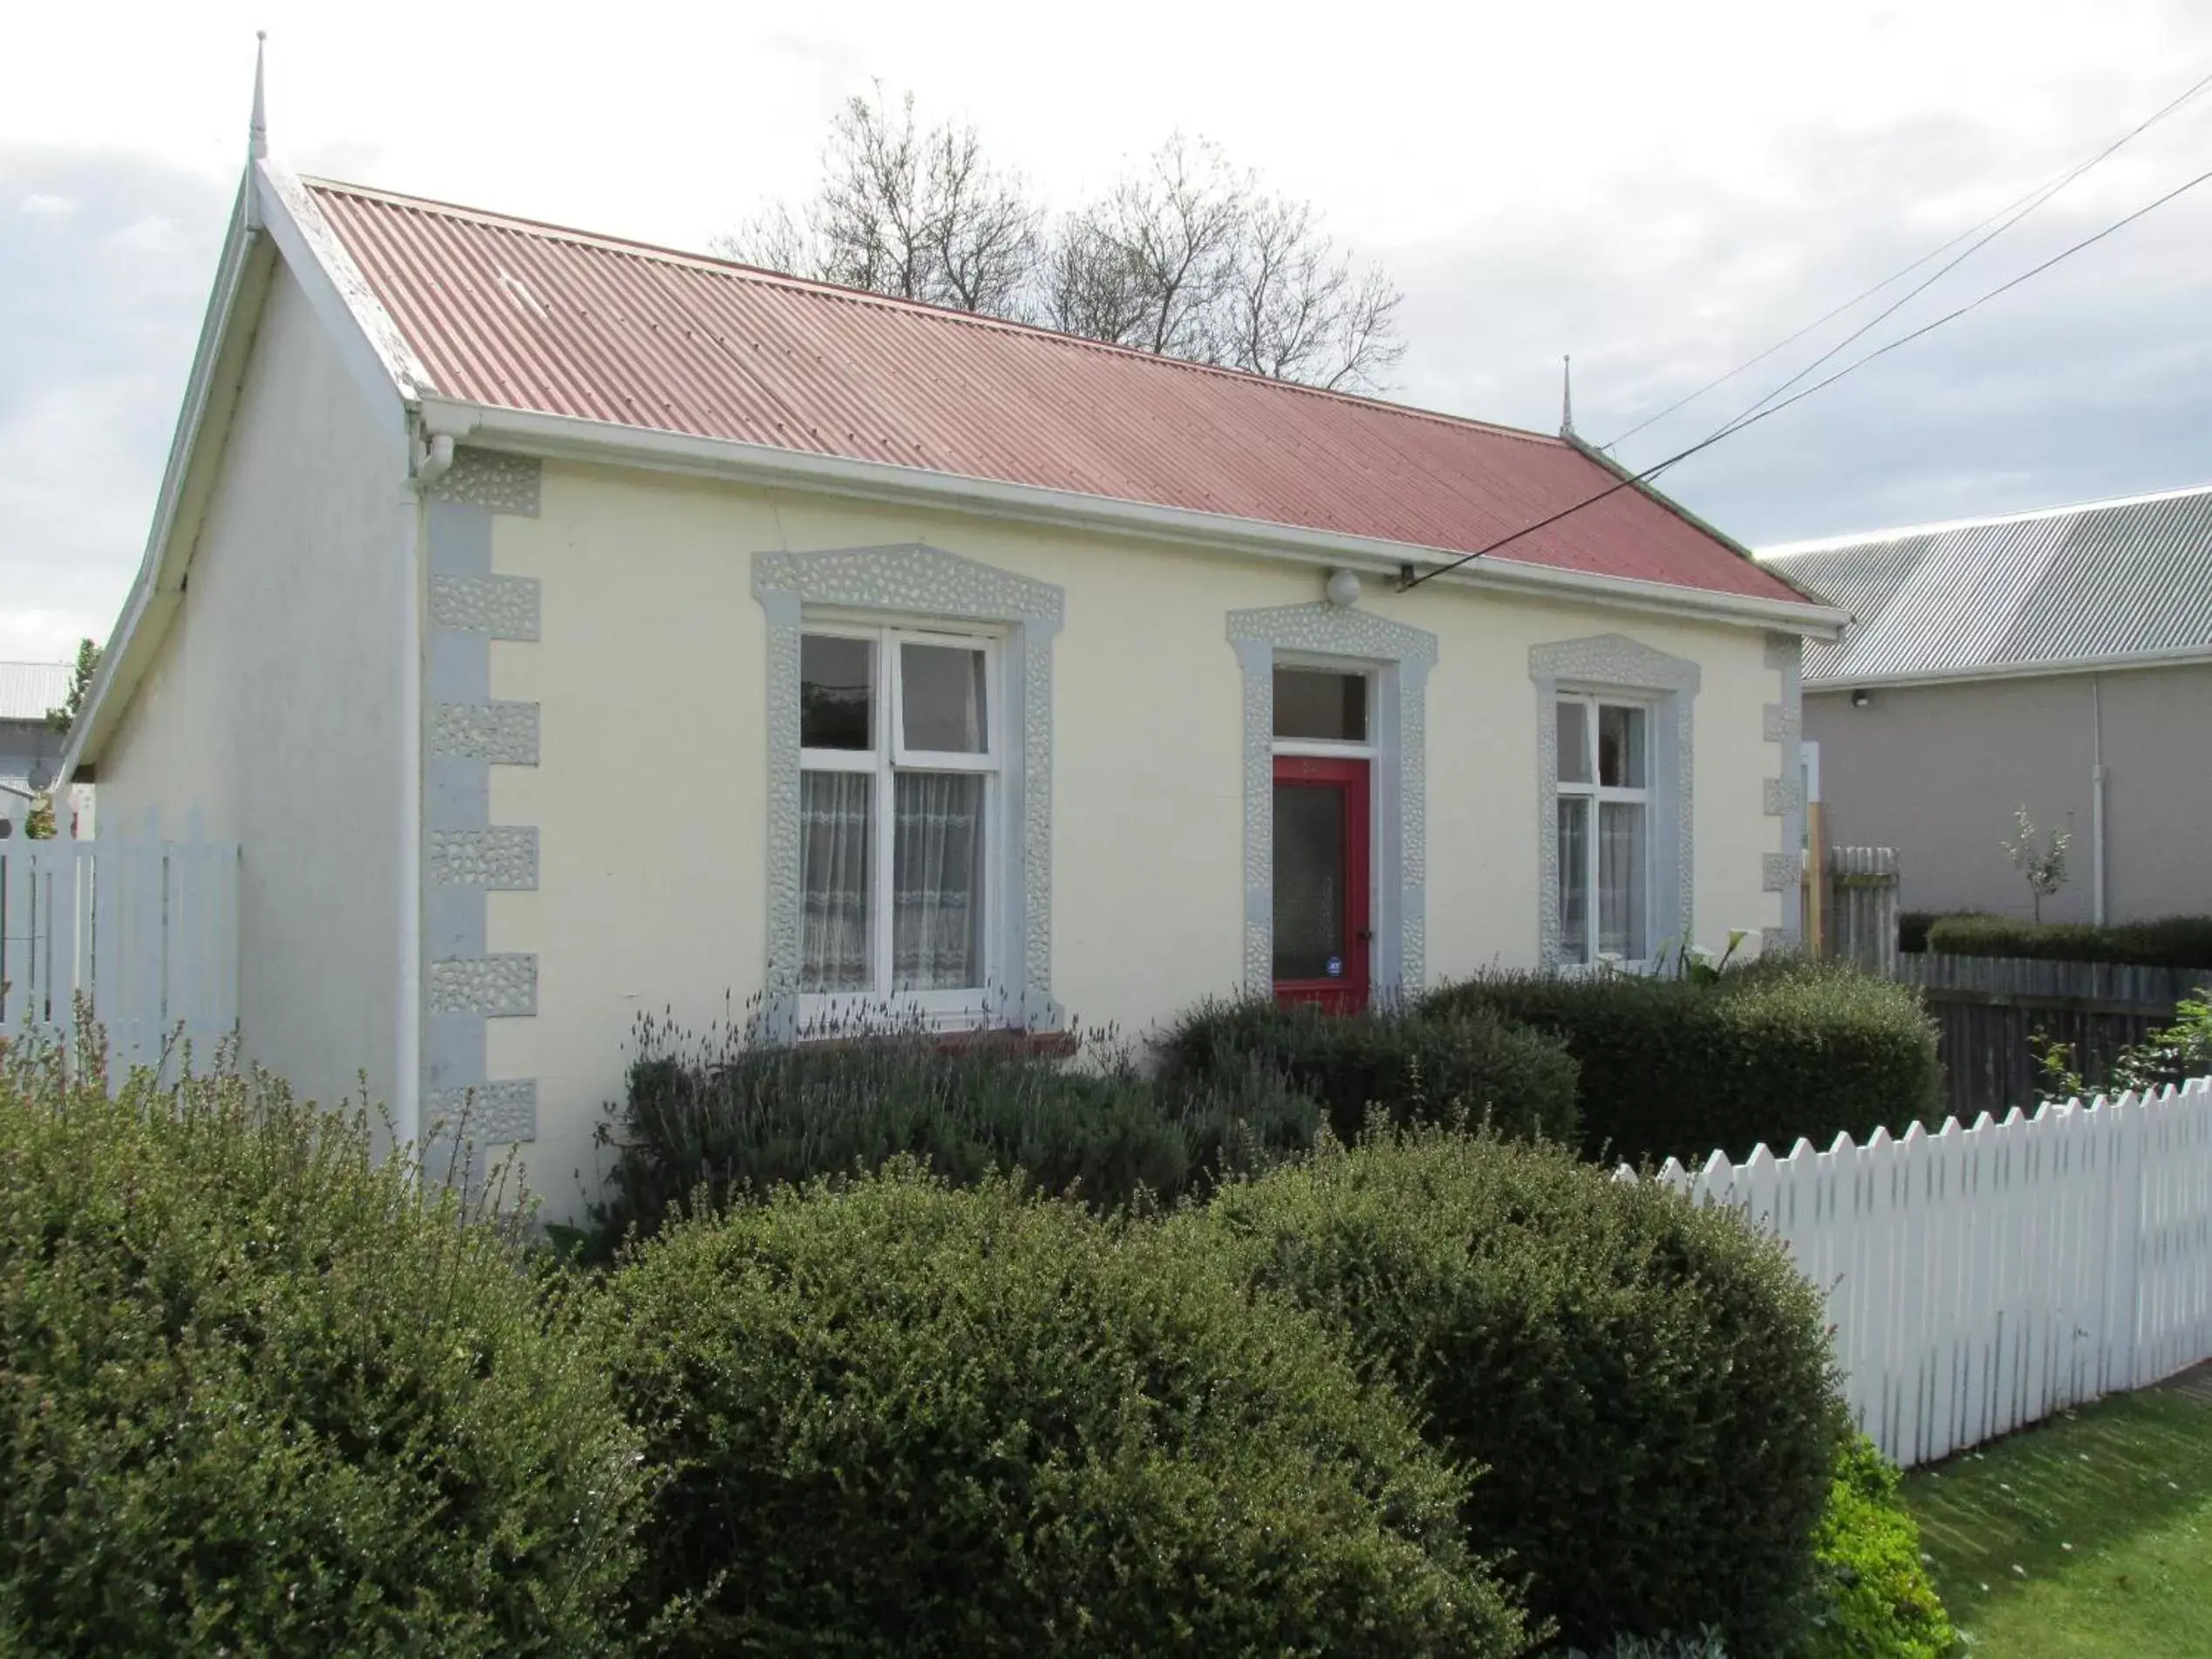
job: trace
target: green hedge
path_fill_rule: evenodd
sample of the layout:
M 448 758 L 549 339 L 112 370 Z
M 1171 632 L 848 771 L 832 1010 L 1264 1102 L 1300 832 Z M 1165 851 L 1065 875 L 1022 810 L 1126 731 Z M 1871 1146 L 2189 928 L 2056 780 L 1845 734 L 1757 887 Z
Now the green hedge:
M 951 1190 L 905 1163 L 843 1185 L 786 1189 L 714 1219 L 681 1223 L 642 1247 L 614 1279 L 599 1327 L 622 1398 L 676 1478 L 660 1494 L 638 1596 L 641 1614 L 688 1599 L 689 1621 L 660 1645 L 668 1651 L 900 1655 L 1370 1654 L 1501 1656 L 1522 1651 L 1521 1618 L 1493 1580 L 1469 1563 L 1455 1514 L 1465 1482 L 1424 1448 L 1402 1403 L 1361 1382 L 1324 1323 L 1244 1290 L 1231 1265 L 1198 1239 L 1149 1224 L 1101 1221 L 1076 1205 L 1027 1198 L 1002 1179 Z
M 1802 1137 L 1824 1148 L 1842 1130 L 1861 1138 L 1880 1126 L 1898 1132 L 1937 1111 L 1941 1076 L 1935 1028 L 1910 989 L 1834 966 L 1792 961 L 1731 971 L 1710 982 L 1615 973 L 1567 977 L 1498 973 L 1442 988 L 1428 1000 L 1431 1009 L 1488 1010 L 1558 1036 L 1580 1067 L 1579 1114 L 1583 1148 L 1590 1157 L 1637 1162 L 1677 1157 L 1690 1164 L 1718 1150 L 1740 1161 L 1761 1141 L 1782 1156 Z
M 702 1192 L 717 1206 L 736 1193 L 876 1167 L 897 1155 L 912 1155 L 956 1185 L 1019 1168 L 1047 1191 L 1079 1193 L 1101 1209 L 1129 1203 L 1141 1190 L 1165 1200 L 1201 1189 L 1223 1170 L 1247 1170 L 1310 1144 L 1321 1119 L 1314 1102 L 1251 1067 L 1184 1088 L 1144 1077 L 1126 1054 L 1101 1039 L 1082 1062 L 1041 1058 L 1003 1044 L 959 1045 L 906 1027 L 827 1045 L 775 1045 L 741 1027 L 690 1036 L 663 1021 L 640 1021 L 625 1104 L 599 1134 L 614 1152 L 597 1217 L 601 1250 L 632 1228 L 650 1234 Z
M 1531 1614 L 1557 1619 L 1562 1641 L 1595 1648 L 1617 1637 L 1717 1628 L 1732 1653 L 1778 1654 L 1799 1631 L 1813 1584 L 1812 1542 L 1843 1434 L 1821 1300 L 1774 1242 L 1729 1210 L 1696 1206 L 1655 1183 L 1620 1183 L 1562 1150 L 1427 1129 L 1320 1150 L 1312 1159 L 1221 1191 L 1208 1207 L 1167 1224 L 1205 1238 L 1266 1290 L 1280 1290 L 1343 1322 L 1423 1414 L 1432 1439 L 1458 1463 L 1483 1470 L 1464 1509 L 1471 1550 L 1509 1553 L 1505 1570 L 1528 1575 Z
M 1865 1436 L 1853 1435 L 1845 1448 L 1814 1541 L 1819 1579 L 1814 1628 L 1792 1651 L 1792 1659 L 1948 1659 L 1957 1638 L 1922 1557 L 1918 1526 L 1899 1496 L 1899 1472 Z
M 1354 1015 L 1330 1014 L 1314 1005 L 1249 997 L 1202 1001 L 1156 1041 L 1164 1077 L 1197 1093 L 1240 1082 L 1258 1069 L 1279 1074 L 1323 1104 L 1337 1137 L 1349 1142 L 1362 1134 L 1370 1106 L 1381 1104 L 1396 1122 L 1445 1121 L 1462 1115 L 1509 1134 L 1572 1141 L 1576 1135 L 1577 1068 L 1558 1040 L 1510 1022 L 1487 1008 L 1429 1007 L 1411 1012 L 1387 1010 Z
M 219 1077 L 161 1091 L 140 1075 L 111 1101 L 98 1077 L 72 1085 L 51 1055 L 19 1049 L 0 1060 L 0 1653 L 602 1653 L 615 1635 L 646 1476 L 597 1359 L 576 1343 L 564 1294 L 535 1274 L 504 1229 L 470 1217 L 448 1192 L 426 1198 L 404 1162 L 375 1163 L 363 1122 L 297 1105 L 267 1080 Z
M 1929 927 L 1927 949 L 1934 952 L 1990 957 L 2042 959 L 2212 970 L 2212 917 L 2179 916 L 2150 921 L 2101 926 L 2024 921 L 1988 915 L 1956 915 L 1939 918 Z

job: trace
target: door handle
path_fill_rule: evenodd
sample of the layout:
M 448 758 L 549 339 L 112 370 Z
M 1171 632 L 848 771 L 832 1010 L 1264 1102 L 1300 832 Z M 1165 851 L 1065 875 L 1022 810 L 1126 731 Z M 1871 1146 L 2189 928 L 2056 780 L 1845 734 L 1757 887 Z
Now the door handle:
M 1362 943 L 1371 943 L 1376 936 L 1372 928 L 1363 928 L 1357 931 L 1356 937 Z

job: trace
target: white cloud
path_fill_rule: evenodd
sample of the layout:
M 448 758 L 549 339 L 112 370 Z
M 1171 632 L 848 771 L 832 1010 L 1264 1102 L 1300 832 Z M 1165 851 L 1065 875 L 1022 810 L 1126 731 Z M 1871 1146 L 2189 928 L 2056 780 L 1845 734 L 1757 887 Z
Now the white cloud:
M 80 205 L 70 198 L 52 194 L 33 193 L 24 197 L 19 204 L 19 211 L 26 216 L 37 218 L 59 218 L 73 215 Z

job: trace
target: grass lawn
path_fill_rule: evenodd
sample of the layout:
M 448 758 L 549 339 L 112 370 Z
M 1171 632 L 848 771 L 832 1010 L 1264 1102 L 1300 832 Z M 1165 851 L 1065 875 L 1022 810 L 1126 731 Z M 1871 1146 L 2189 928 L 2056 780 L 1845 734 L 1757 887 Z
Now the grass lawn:
M 2212 1655 L 2212 1393 L 2171 1389 L 2115 1397 L 1906 1477 L 1903 1495 L 1921 1526 L 1937 1587 L 1974 1659 L 2059 1659 L 2091 1656 L 2148 1659 L 2197 1659 Z

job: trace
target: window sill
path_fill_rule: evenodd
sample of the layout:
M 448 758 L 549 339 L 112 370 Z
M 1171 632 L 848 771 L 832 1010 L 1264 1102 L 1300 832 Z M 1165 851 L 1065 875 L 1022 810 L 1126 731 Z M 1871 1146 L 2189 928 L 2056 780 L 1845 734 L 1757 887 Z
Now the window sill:
M 916 1041 L 942 1055 L 977 1052 L 996 1053 L 1020 1058 L 1067 1058 L 1077 1053 L 1081 1041 L 1075 1032 L 1030 1030 L 1016 1027 L 979 1027 L 934 1032 L 870 1033 L 848 1035 L 800 1036 L 795 1047 L 815 1052 L 892 1046 Z

